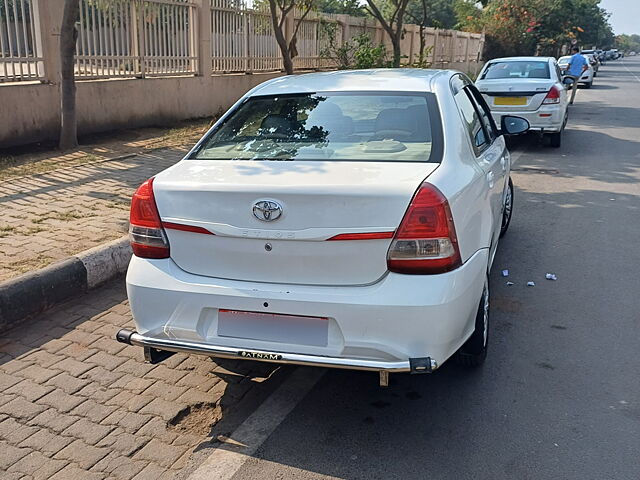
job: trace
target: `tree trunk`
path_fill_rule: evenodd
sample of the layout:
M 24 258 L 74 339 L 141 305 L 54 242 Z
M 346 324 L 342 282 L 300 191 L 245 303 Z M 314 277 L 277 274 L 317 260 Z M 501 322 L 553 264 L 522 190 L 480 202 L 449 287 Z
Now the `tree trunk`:
M 65 0 L 62 23 L 60 33 L 60 47 L 61 69 L 60 89 L 61 105 L 61 122 L 59 144 L 59 148 L 62 150 L 72 149 L 78 145 L 77 136 L 76 101 L 76 89 L 74 75 L 74 58 L 77 35 L 75 24 L 79 17 L 79 0 Z
M 425 25 L 424 23 L 419 26 L 419 68 L 425 68 L 425 55 L 424 53 L 426 45 Z
M 273 28 L 275 37 L 282 55 L 283 62 L 283 66 L 287 75 L 292 75 L 294 72 L 293 63 L 285 36 L 282 27 L 285 21 L 284 16 L 282 21 L 279 20 L 278 7 L 275 0 L 269 0 L 269 4 Z
M 401 65 L 401 34 L 402 30 L 400 26 L 400 34 L 396 34 L 395 36 L 391 37 L 393 50 L 393 67 L 398 69 Z

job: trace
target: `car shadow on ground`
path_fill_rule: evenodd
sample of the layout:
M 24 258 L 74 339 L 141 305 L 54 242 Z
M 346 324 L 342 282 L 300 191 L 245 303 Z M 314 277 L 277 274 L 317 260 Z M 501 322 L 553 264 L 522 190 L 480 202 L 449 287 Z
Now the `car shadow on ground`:
M 563 145 L 559 148 L 550 148 L 541 141 L 539 134 L 533 133 L 520 137 L 510 139 L 512 155 L 523 151 L 527 152 L 534 163 L 530 164 L 525 160 L 518 160 L 512 169 L 517 172 L 529 168 L 545 171 L 569 178 L 580 176 L 607 183 L 636 184 L 637 180 L 636 174 L 640 159 L 640 141 L 633 141 L 616 138 L 606 133 L 583 129 L 585 125 L 599 125 L 603 128 L 616 128 L 617 119 L 604 125 L 600 124 L 597 112 L 591 113 L 582 110 L 578 124 L 569 124 L 563 135 Z M 607 163 L 607 168 L 593 168 L 585 164 L 583 159 L 594 154 L 603 156 Z M 624 126 L 640 129 L 640 118 L 636 115 L 633 121 Z M 626 115 L 630 112 L 622 111 L 618 115 Z M 620 119 L 619 123 L 624 124 L 624 120 Z

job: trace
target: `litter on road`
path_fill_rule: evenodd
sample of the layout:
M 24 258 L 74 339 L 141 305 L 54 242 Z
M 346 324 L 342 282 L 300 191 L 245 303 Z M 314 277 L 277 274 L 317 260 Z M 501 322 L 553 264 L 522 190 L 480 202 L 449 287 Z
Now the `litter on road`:
M 509 270 L 507 269 L 503 270 L 502 271 L 502 276 L 504 277 L 508 277 L 509 275 Z
M 514 282 L 509 281 L 505 283 L 507 284 L 505 285 L 509 286 L 513 286 L 514 284 Z
M 553 281 L 557 280 L 557 276 L 555 274 L 551 273 L 546 273 L 545 278 L 548 280 L 553 280 Z
M 535 287 L 535 282 L 531 281 L 529 281 L 528 283 L 527 281 L 527 286 L 533 287 L 534 285 Z

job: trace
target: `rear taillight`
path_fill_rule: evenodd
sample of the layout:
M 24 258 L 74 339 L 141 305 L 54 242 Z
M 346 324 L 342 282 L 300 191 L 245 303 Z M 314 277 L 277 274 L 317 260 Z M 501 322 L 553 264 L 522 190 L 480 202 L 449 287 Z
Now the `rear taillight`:
M 436 274 L 450 271 L 462 265 L 452 214 L 448 202 L 442 193 L 434 185 L 424 182 L 414 196 L 395 235 L 388 252 L 387 261 L 388 269 L 393 272 L 408 274 Z
M 151 258 L 155 259 L 168 258 L 170 253 L 168 241 L 162 225 L 154 197 L 153 190 L 153 178 L 147 180 L 137 189 L 132 198 L 130 214 L 130 223 L 129 232 L 131 244 L 134 255 L 144 258 Z
M 543 104 L 555 104 L 560 103 L 560 91 L 557 86 L 552 86 L 548 93 L 543 101 Z

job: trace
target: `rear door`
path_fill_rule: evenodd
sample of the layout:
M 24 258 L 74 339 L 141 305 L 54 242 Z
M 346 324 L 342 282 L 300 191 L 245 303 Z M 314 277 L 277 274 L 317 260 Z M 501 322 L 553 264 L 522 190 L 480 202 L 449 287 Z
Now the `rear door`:
M 480 108 L 473 95 L 480 95 L 465 77 L 459 75 L 452 78 L 452 88 L 456 103 L 467 127 L 470 139 L 477 162 L 484 172 L 485 178 L 485 196 L 483 200 L 487 203 L 489 213 L 487 217 L 491 224 L 490 230 L 492 234 L 490 242 L 495 252 L 496 235 L 499 231 L 502 213 L 502 197 L 504 188 L 506 160 L 504 156 L 504 141 L 497 141 L 497 133 L 490 118 L 490 113 Z
M 504 204 L 510 169 L 510 156 L 505 144 L 504 137 L 501 137 L 491 115 L 490 110 L 479 91 L 471 84 L 467 88 L 485 129 L 488 133 L 486 138 L 490 138 L 492 142 L 491 149 L 491 155 L 498 155 L 498 161 L 492 163 L 491 168 L 493 175 L 496 180 L 494 196 L 494 208 L 496 209 L 494 231 L 494 237 L 493 246 L 496 247 L 500 232 L 501 227 Z

